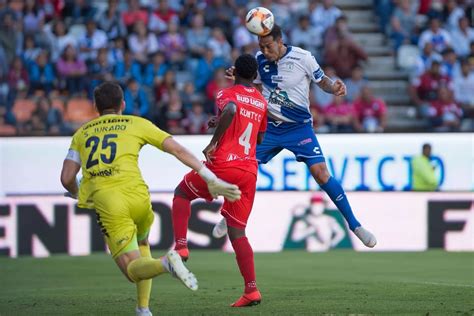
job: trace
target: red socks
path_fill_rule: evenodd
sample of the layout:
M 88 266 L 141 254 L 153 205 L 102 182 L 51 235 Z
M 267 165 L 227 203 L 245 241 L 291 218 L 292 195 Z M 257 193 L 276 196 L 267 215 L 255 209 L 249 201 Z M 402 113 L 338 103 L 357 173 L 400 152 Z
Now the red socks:
M 232 241 L 232 245 L 236 254 L 236 259 L 242 276 L 243 276 L 245 284 L 245 293 L 249 293 L 253 292 L 257 290 L 256 284 L 256 280 L 254 262 L 254 256 L 253 251 L 248 241 L 247 237 L 242 237 Z
M 179 196 L 175 196 L 173 200 L 172 209 L 172 218 L 174 234 L 175 242 L 175 251 L 183 248 L 187 248 L 187 235 L 188 223 L 191 211 L 190 200 Z

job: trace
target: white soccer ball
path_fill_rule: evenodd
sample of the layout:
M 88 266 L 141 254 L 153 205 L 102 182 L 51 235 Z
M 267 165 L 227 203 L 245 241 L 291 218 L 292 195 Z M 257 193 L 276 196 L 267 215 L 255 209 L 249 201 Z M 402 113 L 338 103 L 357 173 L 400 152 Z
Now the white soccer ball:
M 270 33 L 274 25 L 274 18 L 273 13 L 269 10 L 263 7 L 257 7 L 252 9 L 247 13 L 246 18 L 246 28 L 252 33 L 259 36 L 264 36 Z

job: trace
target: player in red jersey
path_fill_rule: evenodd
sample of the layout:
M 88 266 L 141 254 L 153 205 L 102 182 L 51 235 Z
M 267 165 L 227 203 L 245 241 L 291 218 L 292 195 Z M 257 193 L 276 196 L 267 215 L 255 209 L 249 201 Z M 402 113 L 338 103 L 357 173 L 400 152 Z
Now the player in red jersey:
M 236 255 L 237 262 L 245 283 L 244 295 L 231 306 L 237 307 L 255 305 L 260 303 L 261 297 L 256 285 L 253 251 L 245 234 L 245 230 L 254 200 L 258 167 L 256 157 L 256 145 L 262 142 L 267 123 L 267 103 L 263 96 L 252 84 L 257 74 L 257 61 L 252 55 L 244 54 L 237 58 L 235 65 L 235 82 L 233 87 L 223 89 L 217 94 L 216 101 L 219 110 L 217 127 L 210 143 L 203 151 L 207 161 L 206 166 L 220 178 L 230 183 L 237 184 L 242 193 L 240 201 L 232 202 L 225 200 L 221 212 L 227 221 L 229 237 Z M 197 198 L 204 198 L 210 201 L 215 197 L 210 194 L 205 183 L 197 173 L 189 172 L 175 190 L 172 209 L 173 226 L 176 244 L 175 248 L 183 259 L 187 259 L 189 255 L 186 236 L 190 214 L 190 202 Z

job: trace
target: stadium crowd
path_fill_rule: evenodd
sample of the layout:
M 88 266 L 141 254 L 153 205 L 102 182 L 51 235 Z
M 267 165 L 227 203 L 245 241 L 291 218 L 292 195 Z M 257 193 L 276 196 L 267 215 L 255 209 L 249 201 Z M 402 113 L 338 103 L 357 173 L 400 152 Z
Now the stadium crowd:
M 474 1 L 468 0 L 461 1 L 451 0 L 419 0 L 415 1 L 405 0 L 392 1 L 384 0 L 377 0 L 376 9 L 380 17 L 380 27 L 393 41 L 394 50 L 406 60 L 414 60 L 407 68 L 410 73 L 410 82 L 409 93 L 413 102 L 417 107 L 419 117 L 428 121 L 431 127 L 436 131 L 474 131 L 474 30 L 472 26 L 474 21 Z
M 258 50 L 257 38 L 249 33 L 244 26 L 245 15 L 249 8 L 260 5 L 269 8 L 285 32 L 285 42 L 312 51 L 329 76 L 345 79 L 348 90 L 347 98 L 333 97 L 316 88 L 311 91 L 312 111 L 317 115 L 314 123 L 319 132 L 382 132 L 387 126 L 387 110 L 384 101 L 374 96 L 365 78 L 362 65 L 368 58 L 364 48 L 358 45 L 349 31 L 347 19 L 332 0 L 289 1 L 197 0 L 168 1 L 110 0 L 106 1 L 72 0 L 0 0 L 0 135 L 69 135 L 83 123 L 97 115 L 91 104 L 92 91 L 101 81 L 116 80 L 124 87 L 126 106 L 124 113 L 138 115 L 149 119 L 172 134 L 201 134 L 207 132 L 207 119 L 215 113 L 214 98 L 218 90 L 231 84 L 225 77 L 225 70 L 241 52 L 254 53 Z M 420 47 L 417 66 L 413 71 L 411 93 L 414 103 L 419 106 L 421 118 L 429 119 L 433 127 L 439 130 L 458 130 L 462 125 L 472 127 L 474 115 L 474 31 L 472 27 L 472 8 L 455 1 L 440 1 L 374 0 L 381 27 L 393 41 L 396 50 L 407 44 L 417 43 Z

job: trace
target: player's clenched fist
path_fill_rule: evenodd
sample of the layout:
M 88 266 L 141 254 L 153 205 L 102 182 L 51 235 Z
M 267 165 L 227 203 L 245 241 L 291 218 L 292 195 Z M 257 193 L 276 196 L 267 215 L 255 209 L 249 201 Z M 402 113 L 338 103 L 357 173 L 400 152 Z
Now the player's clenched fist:
M 333 94 L 337 96 L 345 96 L 346 94 L 346 87 L 344 83 L 339 79 L 338 79 L 334 81 L 333 86 Z
M 232 66 L 226 69 L 226 73 L 225 78 L 229 80 L 235 80 L 234 72 L 235 68 L 235 66 Z

